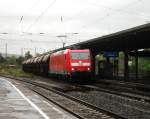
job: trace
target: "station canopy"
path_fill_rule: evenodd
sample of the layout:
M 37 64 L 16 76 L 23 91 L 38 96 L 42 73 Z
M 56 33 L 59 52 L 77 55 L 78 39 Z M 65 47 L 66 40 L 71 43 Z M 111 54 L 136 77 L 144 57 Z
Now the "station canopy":
M 146 24 L 129 29 L 125 30 L 119 32 L 104 36 L 92 39 L 82 42 L 69 46 L 65 47 L 66 48 L 87 49 L 85 48 L 90 49 L 94 51 L 98 50 L 107 51 L 118 51 L 133 50 L 145 48 L 150 48 L 150 42 L 149 44 L 150 38 L 150 23 Z

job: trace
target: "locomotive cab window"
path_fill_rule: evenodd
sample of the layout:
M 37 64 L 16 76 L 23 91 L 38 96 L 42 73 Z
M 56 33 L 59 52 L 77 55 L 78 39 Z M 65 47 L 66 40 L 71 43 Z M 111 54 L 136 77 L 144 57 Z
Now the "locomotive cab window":
M 71 54 L 71 58 L 74 60 L 78 59 L 85 60 L 90 58 L 89 53 L 87 52 L 79 52 L 81 53 L 77 52 L 72 52 Z

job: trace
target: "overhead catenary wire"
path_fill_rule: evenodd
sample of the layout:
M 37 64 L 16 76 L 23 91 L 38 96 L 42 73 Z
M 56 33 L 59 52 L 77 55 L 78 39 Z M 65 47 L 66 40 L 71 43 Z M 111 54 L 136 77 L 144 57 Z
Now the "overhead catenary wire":
M 95 20 L 88 24 L 86 24 L 82 26 L 81 27 L 78 32 L 79 32 L 86 30 L 84 29 L 92 25 L 93 23 L 96 24 L 96 23 L 101 21 L 107 18 L 116 14 L 117 13 L 123 13 L 130 14 L 134 12 L 129 12 L 124 9 L 132 6 L 137 4 L 134 4 L 139 1 L 143 1 L 141 0 L 135 0 L 133 1 L 132 1 L 127 4 L 121 8 L 119 9 L 112 8 L 108 6 L 99 4 L 98 3 L 94 3 L 92 2 L 93 3 L 86 1 L 83 3 L 91 5 L 94 6 L 96 6 L 98 8 L 104 8 L 109 10 L 110 12 L 107 13 L 103 16 L 102 16 L 99 18 Z M 78 15 L 82 13 L 82 12 L 86 12 L 90 7 L 87 7 L 79 11 Z M 66 19 L 65 22 L 69 21 L 75 18 L 68 18 L 70 19 Z M 137 14 L 144 16 L 142 15 L 144 14 L 138 13 L 134 13 Z
M 138 2 L 139 1 L 139 2 L 143 0 L 136 0 L 135 0 L 131 2 L 123 7 L 119 9 L 116 9 L 108 7 L 107 6 L 98 4 L 87 2 L 87 4 L 89 4 L 93 5 L 97 7 L 101 7 L 111 10 L 111 12 L 106 14 L 103 16 L 95 20 L 88 24 L 81 26 L 80 30 L 78 31 L 80 32 L 85 31 L 86 28 L 90 26 L 103 20 L 111 16 L 115 15 L 115 13 L 124 13 L 131 14 L 131 11 L 130 13 L 126 11 L 123 10 L 125 9 L 133 5 L 134 5 L 134 3 Z M 136 12 L 135 14 L 137 14 Z
M 108 9 L 114 11 L 114 12 L 118 12 L 118 13 L 126 13 L 126 14 L 130 14 L 133 13 L 134 14 L 142 15 L 143 16 L 143 14 L 138 12 L 133 12 L 133 11 L 130 11 L 130 12 L 126 11 L 127 8 L 129 8 L 130 6 L 137 5 L 137 4 L 135 4 L 136 2 L 141 2 L 142 0 L 134 0 L 133 2 L 131 2 L 125 5 L 125 6 L 119 9 L 112 8 L 105 5 L 97 4 L 92 2 L 93 3 L 86 1 L 86 3 L 97 7 L 103 7 L 103 8 Z M 126 9 L 125 9 L 126 8 Z M 144 15 L 145 16 L 145 15 Z
M 0 38 L 0 40 L 8 41 L 11 40 L 11 42 L 17 42 L 15 41 L 19 42 L 18 41 L 22 42 L 26 42 L 29 41 L 33 43 L 53 43 L 53 44 L 57 43 L 61 43 L 63 42 L 59 41 L 54 40 L 56 41 L 52 40 L 51 41 L 43 40 L 36 40 L 28 39 L 24 40 L 16 39 L 12 39 Z M 77 42 L 69 41 L 66 43 L 75 43 Z
M 19 24 L 21 25 L 21 32 L 23 32 L 23 22 L 24 16 L 20 16 L 22 17 L 19 16 Z M 34 7 L 36 7 L 40 0 L 37 0 L 31 7 L 31 8 L 27 10 L 30 12 L 31 12 Z
M 46 6 L 46 8 L 35 20 L 26 30 L 27 33 L 40 19 L 48 10 L 56 1 L 57 0 L 54 0 L 51 2 L 50 3 L 48 6 L 47 8 Z
M 85 1 L 87 2 L 84 3 L 89 4 L 93 6 L 100 7 L 106 8 L 104 9 L 109 9 L 113 11 L 120 12 L 127 12 L 123 10 L 125 9 L 123 8 L 131 7 L 129 6 L 137 5 L 135 3 L 139 1 L 143 1 L 141 0 L 135 0 L 131 2 L 130 2 L 123 7 L 119 9 L 112 8 L 108 6 L 97 3 Z
M 30 11 L 31 12 L 33 8 L 37 6 L 40 0 L 37 0 L 31 7 L 28 11 Z
M 104 5 L 97 4 L 86 1 L 85 3 L 93 5 L 98 7 L 102 7 L 113 11 L 114 13 L 114 11 L 117 12 L 123 12 L 127 13 L 127 12 L 123 10 L 124 11 L 120 10 L 124 8 L 119 9 L 115 9 Z M 55 3 L 57 1 L 55 0 L 54 1 L 50 3 L 48 7 L 42 12 L 40 16 L 38 16 L 36 20 L 27 28 L 27 31 L 31 29 L 39 20 L 43 15 L 49 8 L 49 7 Z M 142 1 L 140 0 L 133 0 L 135 1 L 131 2 L 124 7 L 127 7 L 134 3 L 138 1 Z M 101 20 L 105 19 L 110 16 L 110 13 L 107 13 L 105 17 L 104 15 L 105 18 L 102 17 L 102 18 L 99 19 Z M 83 28 L 80 29 L 82 29 L 86 26 L 88 25 L 84 25 Z M 95 22 L 95 21 L 91 23 L 89 24 L 91 24 Z M 62 16 L 61 17 L 62 19 Z

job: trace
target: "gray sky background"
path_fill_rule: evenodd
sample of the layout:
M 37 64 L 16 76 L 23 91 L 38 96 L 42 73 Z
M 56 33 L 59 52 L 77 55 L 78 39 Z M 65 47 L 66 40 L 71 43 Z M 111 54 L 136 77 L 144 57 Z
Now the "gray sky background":
M 150 0 L 0 0 L 0 53 L 5 53 L 5 45 L 7 44 L 8 49 L 8 53 L 17 54 L 21 54 L 21 49 L 23 49 L 23 53 L 30 50 L 33 55 L 36 51 L 40 53 L 62 47 L 62 41 L 65 41 L 67 46 L 68 45 L 93 38 L 98 37 L 119 31 L 133 27 L 150 22 Z M 60 35 L 66 35 L 66 38 L 62 38 L 56 37 Z M 43 32 L 45 34 L 39 34 Z

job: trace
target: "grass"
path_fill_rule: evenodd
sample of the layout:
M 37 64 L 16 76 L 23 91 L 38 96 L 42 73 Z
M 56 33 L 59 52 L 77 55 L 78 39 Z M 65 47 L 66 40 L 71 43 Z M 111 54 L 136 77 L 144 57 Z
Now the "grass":
M 6 64 L 0 64 L 0 75 L 11 76 L 16 77 L 29 78 L 33 78 L 33 75 L 28 73 L 25 73 L 23 70 L 22 72 L 21 66 L 17 65 L 13 67 L 11 67 Z

